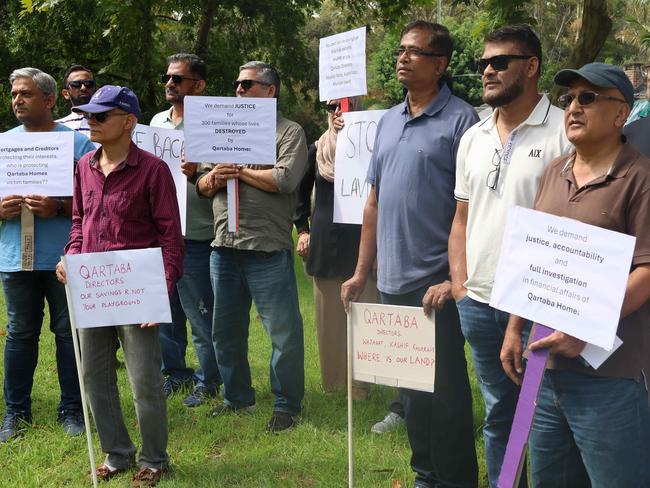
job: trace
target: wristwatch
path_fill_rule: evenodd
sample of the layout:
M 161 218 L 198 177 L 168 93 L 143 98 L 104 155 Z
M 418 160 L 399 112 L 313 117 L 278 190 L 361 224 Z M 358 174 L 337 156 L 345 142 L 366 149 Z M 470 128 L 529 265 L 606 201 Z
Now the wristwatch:
M 60 217 L 65 216 L 65 203 L 63 199 L 57 197 L 56 202 L 57 200 L 57 205 L 56 216 Z

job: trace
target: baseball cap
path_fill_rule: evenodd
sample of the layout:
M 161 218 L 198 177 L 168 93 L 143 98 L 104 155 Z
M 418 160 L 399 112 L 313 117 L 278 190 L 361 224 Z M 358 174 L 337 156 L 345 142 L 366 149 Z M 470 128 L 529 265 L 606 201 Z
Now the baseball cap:
M 557 85 L 567 87 L 577 78 L 581 78 L 598 87 L 605 88 L 615 88 L 619 90 L 631 108 L 634 103 L 634 90 L 631 82 L 623 70 L 618 67 L 609 64 L 594 62 L 585 65 L 579 69 L 565 69 L 558 72 L 554 77 L 554 81 Z
M 105 112 L 115 108 L 121 109 L 128 113 L 132 113 L 139 118 L 141 114 L 138 98 L 132 90 L 127 87 L 123 87 L 114 85 L 104 85 L 95 92 L 91 98 L 88 104 L 80 105 L 73 108 L 73 112 L 100 113 Z

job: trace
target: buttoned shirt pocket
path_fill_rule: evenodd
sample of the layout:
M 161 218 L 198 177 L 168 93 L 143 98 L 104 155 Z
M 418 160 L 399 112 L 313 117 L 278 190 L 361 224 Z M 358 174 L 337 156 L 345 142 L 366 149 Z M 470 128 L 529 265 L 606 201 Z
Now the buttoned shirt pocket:
M 125 222 L 131 220 L 136 220 L 144 215 L 149 215 L 149 208 L 143 195 L 139 192 L 133 192 L 126 190 L 120 190 L 118 191 L 113 191 L 106 195 L 103 202 L 108 213 L 115 216 L 121 221 Z

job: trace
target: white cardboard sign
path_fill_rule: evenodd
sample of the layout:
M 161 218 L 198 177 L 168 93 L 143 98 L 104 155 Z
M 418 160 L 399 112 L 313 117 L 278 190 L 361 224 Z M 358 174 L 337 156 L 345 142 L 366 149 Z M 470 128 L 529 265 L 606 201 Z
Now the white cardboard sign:
M 175 184 L 178 204 L 181 222 L 181 231 L 185 236 L 186 230 L 187 197 L 188 185 L 186 176 L 182 173 L 181 166 L 181 156 L 184 149 L 184 135 L 183 131 L 172 129 L 153 127 L 141 124 L 137 124 L 135 129 L 132 134 L 132 140 L 139 148 L 149 152 L 162 159 L 168 166 L 170 170 Z
M 34 195 L 66 197 L 73 195 L 74 149 L 74 131 L 60 131 L 58 132 L 11 132 L 0 134 L 0 196 L 15 195 Z
M 374 110 L 372 111 L 350 112 L 342 114 L 346 125 L 338 134 L 335 161 L 335 183 L 333 219 L 334 223 L 362 224 L 364 207 L 371 186 L 366 180 L 367 173 L 374 146 L 378 122 L 387 110 Z
M 634 237 L 587 224 L 574 220 L 520 207 L 510 209 L 494 283 L 490 305 L 495 308 L 512 313 L 563 332 L 609 351 L 613 348 L 635 244 Z
M 136 324 L 148 322 L 161 323 L 171 322 L 171 314 L 163 263 L 161 248 L 145 249 L 115 251 L 95 253 L 75 254 L 64 256 L 67 272 L 67 279 L 77 328 L 87 328 Z
M 355 380 L 432 392 L 434 388 L 435 372 L 435 320 L 424 315 L 422 308 L 361 303 L 351 303 L 349 315 L 349 325 L 352 330 L 353 377 Z
M 276 98 L 219 97 L 189 96 L 184 99 L 184 124 L 186 160 L 191 161 L 198 161 L 210 163 L 224 163 L 276 165 Z
M 367 94 L 366 69 L 366 28 L 362 27 L 320 39 L 319 48 L 319 93 L 320 101 L 324 101 Z

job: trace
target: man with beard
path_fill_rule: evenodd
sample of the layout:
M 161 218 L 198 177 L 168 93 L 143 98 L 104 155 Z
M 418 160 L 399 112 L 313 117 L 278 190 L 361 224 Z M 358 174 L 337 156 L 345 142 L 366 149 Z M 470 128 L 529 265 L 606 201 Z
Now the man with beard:
M 67 69 L 64 75 L 63 84 L 64 88 L 61 91 L 62 96 L 71 103 L 72 108 L 80 105 L 89 103 L 90 99 L 95 92 L 97 88 L 93 73 L 87 68 L 78 64 L 74 64 Z M 80 131 L 86 135 L 89 135 L 89 127 L 87 121 L 81 114 L 72 111 L 69 115 L 56 121 L 76 131 Z
M 423 21 L 414 21 L 403 29 L 399 46 L 395 52 L 397 80 L 408 89 L 405 101 L 389 110 L 378 123 L 376 140 L 367 176 L 371 188 L 365 205 L 358 259 L 354 276 L 342 285 L 341 297 L 346 308 L 361 295 L 376 257 L 380 298 L 383 304 L 414 306 L 425 304 L 425 310 L 436 309 L 435 345 L 436 351 L 435 387 L 433 393 L 401 389 L 408 437 L 412 452 L 411 467 L 416 473 L 415 488 L 477 488 L 478 473 L 473 434 L 472 402 L 459 317 L 450 292 L 447 242 L 455 208 L 453 194 L 456 151 L 462 134 L 479 119 L 470 106 L 453 95 L 443 80 L 454 47 L 447 27 Z
M 483 100 L 494 108 L 492 115 L 469 129 L 461 140 L 457 158 L 455 194 L 457 205 L 449 241 L 449 255 L 453 295 L 459 311 L 463 334 L 470 345 L 474 366 L 485 403 L 484 439 L 489 482 L 491 487 L 496 487 L 518 397 L 519 388 L 507 378 L 500 361 L 499 355 L 509 314 L 490 308 L 489 302 L 508 209 L 515 205 L 531 207 L 543 169 L 554 158 L 569 151 L 570 147 L 563 130 L 563 112 L 537 91 L 542 59 L 540 41 L 529 26 L 517 25 L 500 28 L 485 37 L 484 53 L 479 61 L 483 85 Z M 520 486 L 526 486 L 525 475 Z
M 188 407 L 198 406 L 217 394 L 221 380 L 212 341 L 213 294 L 211 285 L 209 264 L 213 234 L 213 215 L 211 202 L 198 196 L 194 188 L 194 180 L 198 164 L 182 162 L 181 169 L 188 179 L 186 232 L 184 238 L 185 243 L 184 274 L 178 282 L 171 299 L 172 323 L 160 325 L 160 336 L 163 373 L 167 375 L 163 388 L 166 397 L 179 390 L 196 382 L 193 392 L 182 402 Z M 165 86 L 165 96 L 170 108 L 155 115 L 151 121 L 150 126 L 182 130 L 184 125 L 184 96 L 198 96 L 204 92 L 207 70 L 204 61 L 194 54 L 179 53 L 168 57 L 167 72 L 160 77 Z M 185 356 L 187 345 L 187 318 L 190 322 L 193 343 L 200 368 L 195 374 L 186 364 Z

